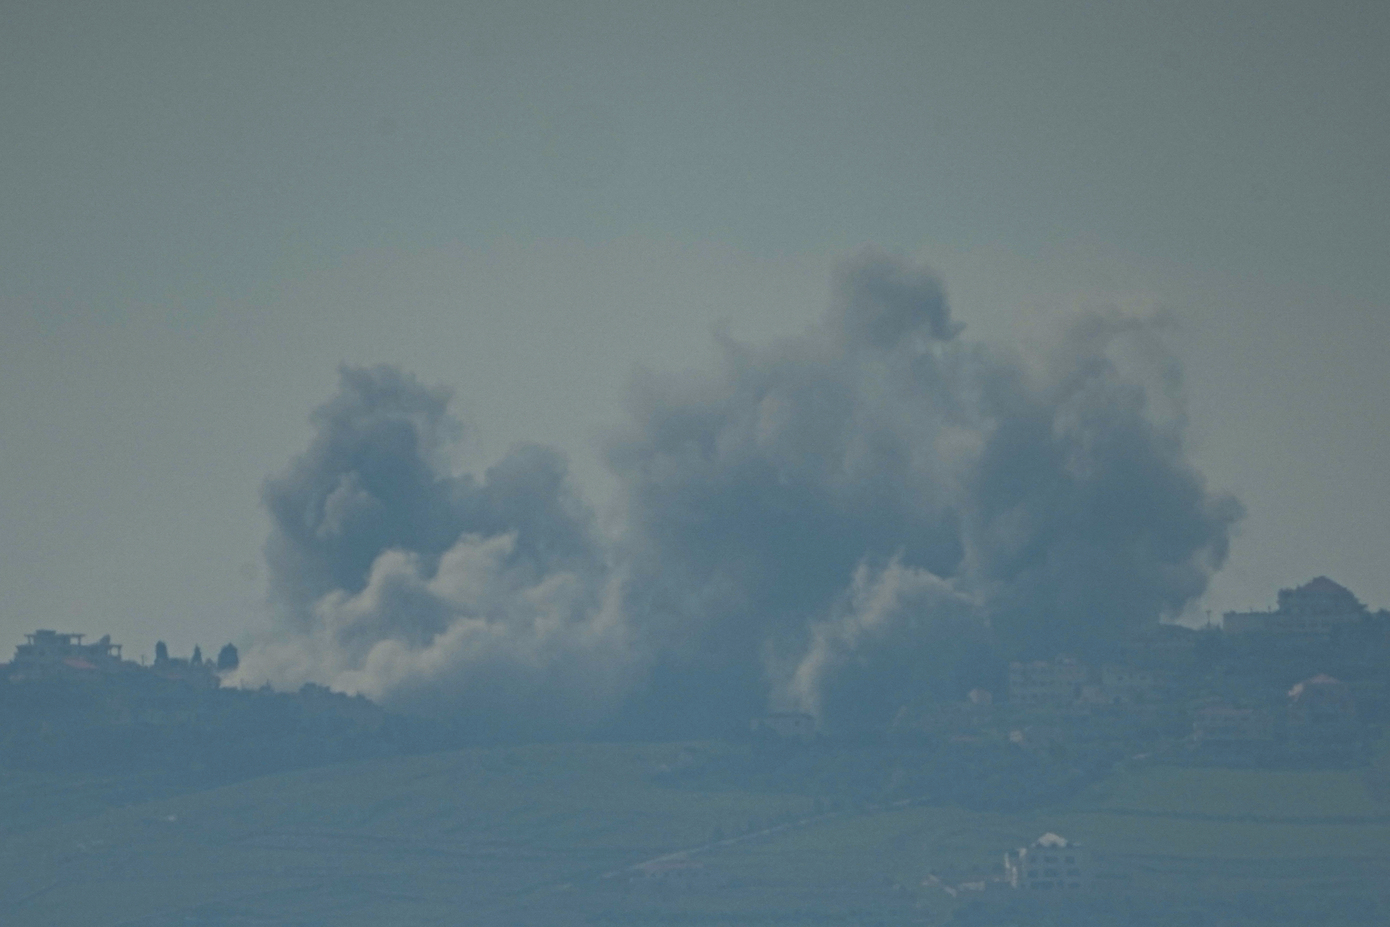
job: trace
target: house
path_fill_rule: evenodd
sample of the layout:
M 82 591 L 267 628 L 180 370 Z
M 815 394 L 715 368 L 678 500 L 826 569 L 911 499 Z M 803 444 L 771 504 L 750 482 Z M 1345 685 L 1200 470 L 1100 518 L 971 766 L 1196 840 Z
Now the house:
M 1130 714 L 1142 706 L 1153 707 L 1160 701 L 1156 674 L 1151 670 L 1115 665 L 1107 665 L 1102 668 L 1099 681 L 1084 683 L 1078 689 L 1075 701 L 1076 708 L 1089 711 L 1113 709 L 1121 709 Z
M 1085 666 L 1072 657 L 1059 656 L 1052 661 L 1015 662 L 1010 664 L 1008 697 L 1011 705 L 1036 708 L 1056 708 L 1069 706 L 1077 699 L 1088 675 Z
M 1154 671 L 1129 666 L 1111 664 L 1101 667 L 1101 688 L 1115 703 L 1132 703 L 1149 701 L 1153 698 L 1158 685 L 1158 679 Z
M 84 634 L 59 632 L 41 629 L 25 635 L 26 643 L 19 645 L 9 666 L 9 677 L 15 681 L 50 678 L 79 679 L 96 677 L 121 669 L 121 646 L 113 643 L 108 635 L 93 644 L 83 644 Z
M 1014 890 L 1048 892 L 1073 892 L 1089 887 L 1092 876 L 1092 866 L 1089 854 L 1084 848 L 1054 833 L 1049 832 L 1041 836 L 1030 845 L 1004 855 L 1005 882 Z

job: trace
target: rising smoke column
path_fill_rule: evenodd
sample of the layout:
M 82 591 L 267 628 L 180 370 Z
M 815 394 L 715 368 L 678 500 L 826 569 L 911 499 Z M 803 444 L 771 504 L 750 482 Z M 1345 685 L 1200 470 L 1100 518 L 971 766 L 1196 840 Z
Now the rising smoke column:
M 1028 357 L 964 339 L 932 275 L 869 252 L 841 270 L 833 304 L 819 326 L 801 336 L 761 347 L 724 340 L 717 371 L 685 378 L 646 374 L 633 389 L 630 425 L 610 446 L 609 461 L 622 485 L 632 588 L 629 609 L 659 662 L 654 687 L 662 702 L 703 705 L 712 717 L 734 718 L 770 695 L 774 706 L 812 711 L 831 727 L 883 722 L 895 706 L 927 693 L 958 696 L 969 685 L 987 636 L 1007 654 L 1044 656 L 1088 646 L 1182 611 L 1223 562 L 1238 503 L 1210 492 L 1184 456 L 1175 364 L 1157 345 L 1153 321 L 1096 312 L 1075 317 L 1052 349 Z
M 594 722 L 624 692 L 628 652 L 610 585 L 610 569 L 594 531 L 592 514 L 569 485 L 564 457 L 552 449 L 531 445 L 516 447 L 479 479 L 450 471 L 447 454 L 462 429 L 446 410 L 451 396 L 389 366 L 341 368 L 337 394 L 313 413 L 314 439 L 283 473 L 266 481 L 262 497 L 275 525 L 266 546 L 272 604 L 283 633 L 249 653 L 239 677 L 291 687 L 310 680 L 417 710 L 465 715 L 485 733 Z
M 479 479 L 451 471 L 446 454 L 459 429 L 447 412 L 449 397 L 390 367 L 344 368 L 337 395 L 315 413 L 313 443 L 263 493 L 275 527 L 266 549 L 281 635 L 244 660 L 242 678 L 291 684 L 310 679 L 403 705 L 461 714 L 497 730 L 530 731 L 541 718 L 573 730 L 605 721 L 623 731 L 680 736 L 725 730 L 770 707 L 811 711 L 831 729 L 885 724 L 899 705 L 926 696 L 953 697 L 986 680 L 997 654 L 1045 656 L 1088 647 L 1180 611 L 1197 597 L 1223 561 L 1239 504 L 1211 491 L 1185 457 L 1178 370 L 1155 336 L 1155 321 L 1111 313 L 1079 313 L 1047 350 L 1011 351 L 965 339 L 934 276 L 899 261 L 867 252 L 839 272 L 829 312 L 806 333 L 761 346 L 722 337 L 715 369 L 679 375 L 642 373 L 630 387 L 627 420 L 609 439 L 605 458 L 618 483 L 615 540 L 602 542 L 553 449 L 517 448 Z

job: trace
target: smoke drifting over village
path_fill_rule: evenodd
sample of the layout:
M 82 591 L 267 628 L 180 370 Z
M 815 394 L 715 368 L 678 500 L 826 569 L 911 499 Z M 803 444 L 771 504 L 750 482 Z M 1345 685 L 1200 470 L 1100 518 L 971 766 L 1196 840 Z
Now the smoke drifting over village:
M 464 717 L 484 729 L 625 727 L 630 730 L 692 732 L 736 721 L 770 708 L 810 711 L 829 727 L 879 720 L 921 692 L 957 696 L 990 670 L 987 654 L 1052 656 L 1180 613 L 1199 596 L 1223 561 L 1241 507 L 1232 497 L 1211 491 L 1185 456 L 1180 376 L 1157 336 L 1158 320 L 1104 312 L 1078 313 L 1048 345 L 1024 351 L 972 341 L 951 314 L 941 285 L 931 274 L 895 259 L 867 252 L 840 270 L 829 310 L 809 332 L 760 346 L 720 335 L 715 369 L 676 375 L 644 371 L 630 387 L 628 420 L 606 441 L 606 462 L 617 481 L 615 528 L 606 532 L 567 477 L 564 456 L 544 446 L 517 447 L 479 477 L 451 471 L 447 451 L 460 432 L 447 393 L 392 367 L 343 368 L 337 393 L 312 415 L 316 432 L 309 448 L 263 488 L 275 528 L 266 547 L 278 633 L 244 655 L 239 680 L 290 687 L 312 680 L 399 706 Z

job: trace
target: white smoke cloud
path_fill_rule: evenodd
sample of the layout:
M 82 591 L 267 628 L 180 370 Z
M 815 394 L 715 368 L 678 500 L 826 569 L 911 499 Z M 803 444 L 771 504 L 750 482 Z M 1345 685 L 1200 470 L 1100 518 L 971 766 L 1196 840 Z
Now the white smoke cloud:
M 314 603 L 313 631 L 252 649 L 234 681 L 267 681 L 285 689 L 311 682 L 393 704 L 438 710 L 441 705 L 463 705 L 503 726 L 517 718 L 548 717 L 551 722 L 578 726 L 595 723 L 611 712 L 630 686 L 637 663 L 619 609 L 617 577 L 597 588 L 592 578 L 563 568 L 543 573 L 517 560 L 516 532 L 488 537 L 466 533 L 431 566 L 418 553 L 388 549 L 373 562 L 365 586 L 356 592 L 333 590 Z

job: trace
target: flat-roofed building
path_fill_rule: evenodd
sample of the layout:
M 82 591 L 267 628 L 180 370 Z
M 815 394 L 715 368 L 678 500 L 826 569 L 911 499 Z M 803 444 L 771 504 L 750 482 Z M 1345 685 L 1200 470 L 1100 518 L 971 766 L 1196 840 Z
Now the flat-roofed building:
M 1266 635 L 1286 639 L 1318 639 L 1328 637 L 1339 630 L 1360 624 L 1367 616 L 1367 609 L 1349 590 L 1324 576 L 1319 576 L 1300 587 L 1279 590 L 1276 609 L 1267 611 L 1228 612 L 1223 615 L 1222 629 L 1229 635 Z
M 1087 678 L 1087 668 L 1073 657 L 1060 656 L 1051 661 L 1014 662 L 1010 664 L 1008 697 L 1011 705 L 1027 707 L 1066 707 L 1076 701 Z
M 18 646 L 9 668 L 9 677 L 14 680 L 37 679 L 53 677 L 76 678 L 118 670 L 121 666 L 121 646 L 113 643 L 108 635 L 93 643 L 83 643 L 84 634 L 40 629 L 25 636 L 26 642 Z
M 1012 889 L 1045 892 L 1075 892 L 1089 887 L 1092 876 L 1091 858 L 1085 848 L 1049 831 L 1030 845 L 1004 855 L 1005 880 Z

